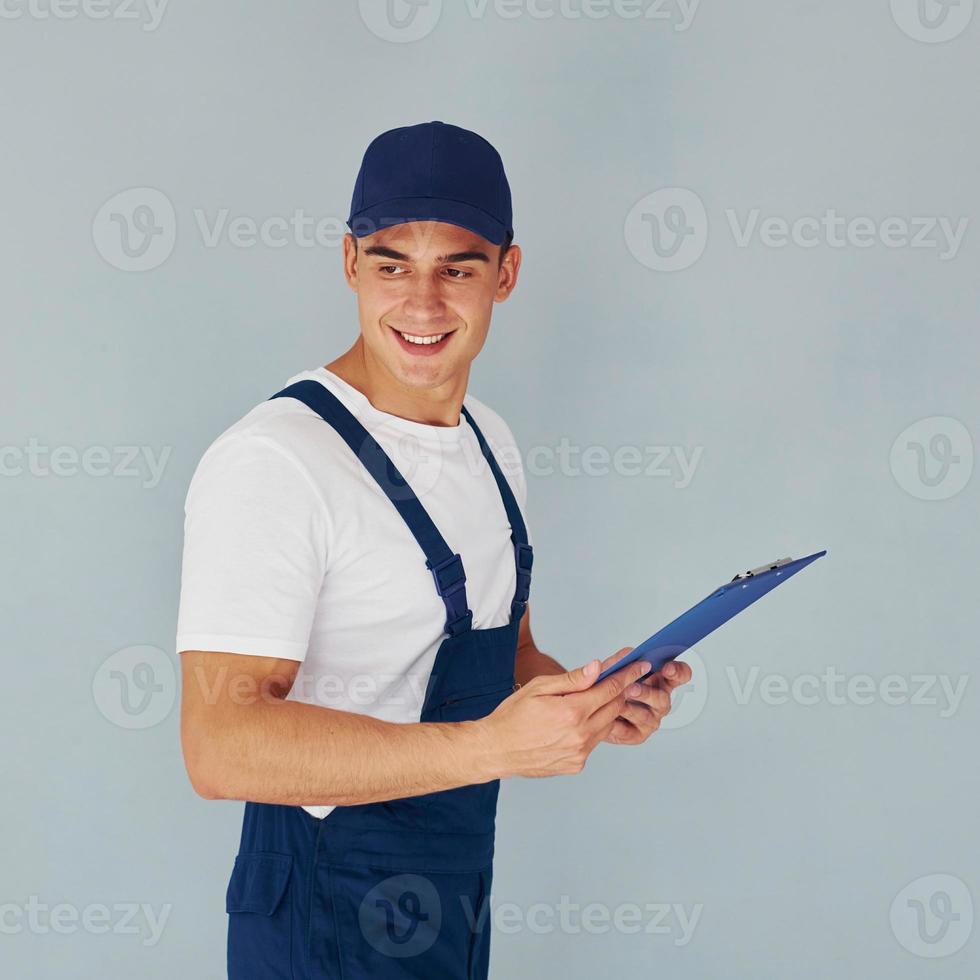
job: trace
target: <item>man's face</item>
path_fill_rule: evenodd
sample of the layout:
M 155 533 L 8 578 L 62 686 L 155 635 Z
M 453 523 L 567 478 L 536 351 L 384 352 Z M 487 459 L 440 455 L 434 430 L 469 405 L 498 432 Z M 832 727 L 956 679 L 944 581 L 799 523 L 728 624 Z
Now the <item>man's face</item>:
M 377 359 L 402 385 L 429 389 L 467 376 L 469 365 L 483 347 L 489 328 L 493 304 L 507 298 L 515 285 L 521 250 L 513 245 L 499 264 L 500 247 L 470 231 L 445 222 L 429 221 L 398 224 L 358 239 L 356 255 L 352 235 L 345 236 L 345 270 L 350 287 L 357 293 L 361 333 L 367 356 Z

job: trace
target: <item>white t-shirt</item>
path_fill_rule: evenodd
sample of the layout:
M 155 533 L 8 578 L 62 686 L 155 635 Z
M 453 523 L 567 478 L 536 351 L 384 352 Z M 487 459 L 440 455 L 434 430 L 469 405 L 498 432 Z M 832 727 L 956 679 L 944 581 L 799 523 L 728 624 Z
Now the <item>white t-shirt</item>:
M 302 661 L 289 698 L 398 722 L 418 722 L 428 677 L 444 633 L 446 610 L 422 550 L 399 513 L 335 429 L 295 398 L 264 400 L 219 436 L 204 453 L 192 478 L 186 500 L 177 650 L 219 651 Z M 498 488 L 471 426 L 461 414 L 457 427 L 427 425 L 379 411 L 356 389 L 322 366 L 291 377 L 285 384 L 311 379 L 321 383 L 345 405 L 393 460 L 452 550 L 462 555 L 473 630 L 506 625 L 515 591 L 515 562 L 508 521 Z M 526 519 L 526 485 L 519 450 L 504 419 L 469 393 L 463 401 L 481 430 Z M 331 806 L 307 806 L 313 816 L 325 817 Z

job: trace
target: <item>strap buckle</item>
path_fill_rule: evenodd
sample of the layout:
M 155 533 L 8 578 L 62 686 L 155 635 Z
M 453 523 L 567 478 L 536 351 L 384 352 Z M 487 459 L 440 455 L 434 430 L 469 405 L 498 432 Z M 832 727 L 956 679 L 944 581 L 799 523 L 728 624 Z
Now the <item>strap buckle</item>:
M 516 577 L 517 581 L 514 601 L 524 603 L 528 602 L 531 580 L 531 570 L 533 562 L 533 549 L 529 544 L 515 542 Z
M 465 586 L 466 577 L 460 554 L 456 553 L 445 559 L 434 564 L 427 560 L 425 565 L 432 571 L 438 593 L 441 597 L 446 598 L 453 595 Z
M 511 613 L 514 620 L 518 622 L 526 610 L 529 595 L 531 580 L 531 569 L 533 562 L 533 551 L 530 544 L 515 542 L 516 582 L 515 594 L 511 604 Z
M 425 564 L 432 572 L 438 594 L 443 599 L 447 613 L 447 620 L 443 628 L 451 637 L 470 629 L 472 622 L 472 611 L 467 608 L 465 589 L 466 575 L 460 554 L 456 553 L 434 564 L 427 559 Z

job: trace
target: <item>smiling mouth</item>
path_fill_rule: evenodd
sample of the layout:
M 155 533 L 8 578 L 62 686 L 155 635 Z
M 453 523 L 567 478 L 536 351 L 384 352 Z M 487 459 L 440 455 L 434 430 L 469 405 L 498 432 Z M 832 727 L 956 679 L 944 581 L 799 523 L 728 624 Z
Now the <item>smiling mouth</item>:
M 403 349 L 413 354 L 422 354 L 431 355 L 445 348 L 455 330 L 438 333 L 424 334 L 417 334 L 399 330 L 389 327 L 398 342 Z
M 395 330 L 402 338 L 409 342 L 420 344 L 434 343 L 439 341 L 453 331 L 448 331 L 441 333 L 420 335 L 397 330 Z

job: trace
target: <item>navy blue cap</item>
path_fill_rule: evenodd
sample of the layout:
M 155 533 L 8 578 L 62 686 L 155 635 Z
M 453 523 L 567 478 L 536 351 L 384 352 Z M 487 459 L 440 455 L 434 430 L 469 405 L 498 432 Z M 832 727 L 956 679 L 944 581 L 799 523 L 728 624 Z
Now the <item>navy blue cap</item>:
M 448 222 L 470 230 L 495 244 L 501 244 L 507 234 L 513 234 L 511 193 L 500 155 L 490 143 L 476 133 L 438 121 L 388 130 L 374 139 L 365 152 L 355 184 L 347 226 L 357 238 L 400 223 L 429 220 Z

